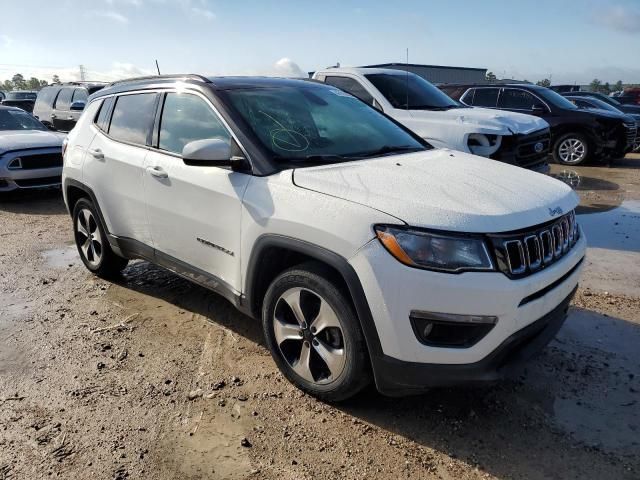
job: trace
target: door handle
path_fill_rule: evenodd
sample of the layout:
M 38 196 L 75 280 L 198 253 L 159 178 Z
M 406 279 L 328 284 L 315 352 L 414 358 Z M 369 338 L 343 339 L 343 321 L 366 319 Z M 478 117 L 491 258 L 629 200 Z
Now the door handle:
M 147 167 L 146 170 L 149 174 L 157 178 L 165 179 L 168 178 L 168 174 L 162 167 L 158 166 L 153 166 L 155 167 Z
M 104 159 L 104 153 L 100 150 L 102 149 L 96 148 L 98 149 L 93 149 L 89 150 L 89 153 L 95 158 L 100 160 Z
M 53 119 L 57 118 L 56 114 L 51 114 L 51 118 Z
M 69 116 L 68 119 L 69 120 L 74 120 L 74 117 L 73 116 Z

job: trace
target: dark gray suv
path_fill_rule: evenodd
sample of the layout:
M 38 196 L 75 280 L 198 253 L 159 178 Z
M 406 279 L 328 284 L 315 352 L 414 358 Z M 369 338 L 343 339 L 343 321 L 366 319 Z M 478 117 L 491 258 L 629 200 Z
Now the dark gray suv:
M 104 83 L 73 82 L 64 84 L 57 84 L 45 87 L 39 92 L 33 110 L 33 114 L 46 126 L 51 129 L 66 132 L 70 131 L 75 125 L 85 107 L 88 96 L 104 87 Z

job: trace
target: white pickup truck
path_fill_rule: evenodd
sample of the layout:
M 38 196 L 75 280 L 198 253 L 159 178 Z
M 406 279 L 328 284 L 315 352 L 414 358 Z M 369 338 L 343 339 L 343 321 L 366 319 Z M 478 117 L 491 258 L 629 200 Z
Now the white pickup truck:
M 418 75 L 404 71 L 392 69 L 357 68 L 332 68 L 315 72 L 313 78 L 346 91 L 383 112 L 412 130 L 433 145 L 440 148 L 448 148 L 487 157 L 541 172 L 548 172 L 547 158 L 550 144 L 550 126 L 543 119 L 530 115 L 479 108 L 470 108 L 452 99 L 433 85 Z

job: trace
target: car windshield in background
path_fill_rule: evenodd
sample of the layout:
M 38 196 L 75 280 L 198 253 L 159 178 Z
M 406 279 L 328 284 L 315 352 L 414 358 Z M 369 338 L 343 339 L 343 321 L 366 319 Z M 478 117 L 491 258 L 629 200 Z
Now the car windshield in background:
M 32 92 L 8 92 L 6 100 L 34 100 L 37 98 L 37 94 Z
M 295 87 L 280 87 L 228 90 L 227 94 L 233 107 L 237 110 L 261 142 L 273 155 L 274 159 L 287 163 L 323 164 L 340 162 L 382 155 L 423 150 L 427 147 L 376 110 L 350 95 L 336 88 L 307 86 Z
M 578 109 L 578 107 L 569 100 L 558 93 L 552 90 L 546 88 L 542 88 L 534 92 L 545 100 L 560 108 L 572 110 Z
M 394 108 L 424 110 L 444 110 L 463 107 L 459 103 L 452 99 L 439 89 L 425 80 L 421 77 L 412 73 L 404 74 L 366 74 L 365 76 L 383 95 L 391 104 Z
M 581 100 L 589 104 L 594 105 L 588 108 L 592 108 L 610 111 L 616 113 L 621 113 L 621 111 L 609 104 L 597 98 L 589 98 L 585 100 L 581 97 L 569 97 L 577 101 Z
M 0 109 L 0 131 L 15 130 L 47 130 L 46 127 L 30 114 L 21 110 L 5 109 Z

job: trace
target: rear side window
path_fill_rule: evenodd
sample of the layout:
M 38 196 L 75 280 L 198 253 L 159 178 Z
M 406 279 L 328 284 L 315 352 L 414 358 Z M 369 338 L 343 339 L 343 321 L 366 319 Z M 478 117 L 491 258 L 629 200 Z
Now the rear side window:
M 55 108 L 59 110 L 69 110 L 74 90 L 73 88 L 63 88 L 60 92 L 55 103 Z
M 497 104 L 499 89 L 495 88 L 481 88 L 475 90 L 473 101 L 473 106 L 488 107 L 495 108 Z
M 51 108 L 55 100 L 57 94 L 61 89 L 58 87 L 49 87 L 41 90 L 38 94 L 37 98 L 36 105 L 41 108 Z
M 156 100 L 157 96 L 154 92 L 145 94 L 138 94 L 124 95 L 117 97 L 110 124 L 109 131 L 109 135 L 117 140 L 142 145 L 146 145 L 148 137 L 152 129 L 155 114 Z
M 86 102 L 88 98 L 88 93 L 86 89 L 82 88 L 78 88 L 74 90 L 72 102 L 81 101 L 82 101 Z
M 159 148 L 180 155 L 185 145 L 191 141 L 207 139 L 221 139 L 230 142 L 231 136 L 211 108 L 204 100 L 197 96 L 189 94 L 168 93 L 164 104 L 160 126 L 159 141 Z
M 325 83 L 329 84 L 349 93 L 370 105 L 372 105 L 374 100 L 372 96 L 357 80 L 345 77 L 331 76 L 326 76 Z
M 500 96 L 499 104 L 499 108 L 525 110 L 532 110 L 535 103 L 538 103 L 533 95 L 523 90 L 513 89 L 505 89 Z

